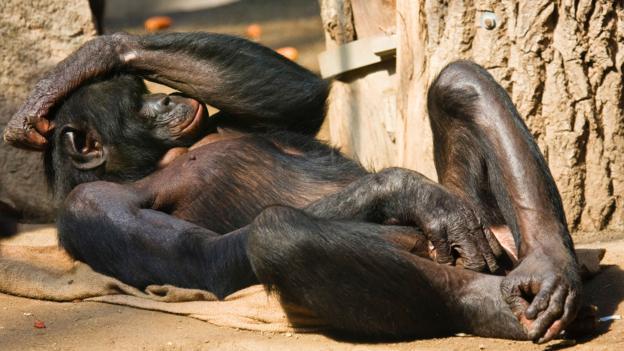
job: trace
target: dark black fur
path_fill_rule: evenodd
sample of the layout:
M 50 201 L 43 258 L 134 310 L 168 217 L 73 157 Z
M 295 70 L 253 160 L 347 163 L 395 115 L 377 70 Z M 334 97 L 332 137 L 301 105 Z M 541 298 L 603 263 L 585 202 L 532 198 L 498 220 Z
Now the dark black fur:
M 106 79 L 93 82 L 78 89 L 59 106 L 54 113 L 54 121 L 58 126 L 50 137 L 52 141 L 44 154 L 44 161 L 46 176 L 50 187 L 59 199 L 63 199 L 76 185 L 97 180 L 107 180 L 116 182 L 131 181 L 141 179 L 155 170 L 158 161 L 172 145 L 164 143 L 151 134 L 145 122 L 140 120 L 137 113 L 141 106 L 142 96 L 148 92 L 141 78 L 129 75 L 117 75 Z M 61 134 L 64 126 L 72 126 L 84 130 L 98 130 L 105 144 L 115 147 L 118 165 L 86 171 L 73 168 L 65 151 L 59 146 Z
M 512 106 L 485 93 L 499 88 L 493 80 L 468 80 L 477 90 L 465 89 L 461 78 L 483 73 L 480 68 L 460 62 L 445 70 L 431 87 L 429 105 L 436 144 L 436 161 L 444 187 L 415 172 L 395 168 L 371 175 L 333 149 L 313 139 L 324 118 L 327 84 L 311 73 L 267 49 L 241 39 L 219 35 L 198 33 L 106 38 L 122 51 L 109 56 L 115 58 L 134 53 L 131 62 L 105 62 L 120 71 L 158 80 L 223 111 L 212 122 L 251 134 L 210 144 L 179 157 L 167 167 L 154 173 L 156 161 L 171 144 L 153 139 L 134 115 L 145 88 L 138 79 L 123 75 L 87 85 L 72 94 L 56 113 L 57 130 L 77 122 L 99 132 L 105 144 L 117 147 L 123 157 L 112 168 L 104 166 L 88 172 L 72 169 L 54 136 L 46 156 L 47 175 L 59 195 L 69 193 L 58 218 L 60 241 L 69 253 L 100 271 L 138 287 L 164 283 L 211 290 L 221 297 L 258 281 L 272 288 L 285 300 L 311 310 L 332 329 L 354 335 L 393 337 L 426 337 L 464 331 L 480 335 L 523 339 L 527 337 L 498 290 L 504 278 L 443 265 L 412 254 L 413 246 L 397 243 L 404 239 L 422 241 L 422 233 L 437 246 L 438 262 L 450 264 L 459 253 L 469 269 L 497 271 L 497 262 L 483 237 L 482 224 L 512 224 L 516 209 L 504 205 L 507 184 L 494 179 L 506 160 L 518 154 L 500 155 L 482 137 L 500 137 L 496 128 L 485 129 L 476 119 L 480 113 L 479 106 L 493 106 L 498 119 L 516 124 L 511 130 L 532 157 L 527 165 L 542 173 L 535 182 L 554 188 L 545 165 Z M 495 208 L 497 216 L 480 218 L 486 208 Z M 556 200 L 546 199 L 553 202 L 554 211 L 560 210 Z M 385 223 L 407 226 L 399 228 Z
M 270 49 L 241 38 L 213 33 L 190 33 L 184 34 L 173 33 L 141 37 L 140 44 L 144 49 L 173 53 L 206 63 L 207 70 L 193 73 L 203 75 L 202 79 L 205 83 L 201 88 L 205 91 L 187 92 L 192 96 L 208 102 L 228 115 L 228 122 L 258 131 L 287 130 L 302 134 L 311 135 L 316 134 L 320 128 L 325 116 L 325 103 L 328 93 L 328 83 L 318 78 L 314 74 Z M 161 77 L 157 77 L 163 82 L 182 90 L 184 82 L 177 82 Z

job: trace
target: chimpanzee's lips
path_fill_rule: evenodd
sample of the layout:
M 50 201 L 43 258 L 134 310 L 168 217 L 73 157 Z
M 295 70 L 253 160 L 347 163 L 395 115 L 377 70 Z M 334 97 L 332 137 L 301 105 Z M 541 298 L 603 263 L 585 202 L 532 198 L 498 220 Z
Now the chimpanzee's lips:
M 196 134 L 199 130 L 201 126 L 204 119 L 204 113 L 205 107 L 198 101 L 194 99 L 189 99 L 191 104 L 195 107 L 195 112 L 193 117 L 188 120 L 188 124 L 181 130 L 181 135 L 189 135 Z

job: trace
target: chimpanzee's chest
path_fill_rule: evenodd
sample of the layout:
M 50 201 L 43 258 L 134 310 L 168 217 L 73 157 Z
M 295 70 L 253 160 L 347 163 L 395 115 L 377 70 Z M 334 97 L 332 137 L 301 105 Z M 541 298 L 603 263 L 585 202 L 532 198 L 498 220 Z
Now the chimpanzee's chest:
M 300 150 L 295 147 L 286 148 L 265 139 L 250 136 L 211 143 L 179 157 L 165 169 L 157 174 L 159 183 L 168 188 L 166 192 L 173 195 L 168 201 L 170 214 L 219 233 L 226 233 L 248 224 L 267 206 L 278 204 L 301 208 L 322 197 L 339 190 L 363 173 L 362 168 L 340 155 L 325 155 L 322 150 Z

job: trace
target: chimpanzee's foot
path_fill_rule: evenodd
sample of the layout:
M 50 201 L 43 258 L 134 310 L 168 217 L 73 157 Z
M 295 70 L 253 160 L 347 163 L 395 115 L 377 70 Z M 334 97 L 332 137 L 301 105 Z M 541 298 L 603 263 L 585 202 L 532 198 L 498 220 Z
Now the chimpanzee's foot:
M 522 340 L 527 340 L 526 329 L 522 326 L 529 322 L 526 318 L 517 318 L 512 312 L 507 303 L 503 300 L 500 288 L 503 277 L 497 276 L 474 273 L 471 278 L 465 279 L 465 284 L 457 294 L 459 295 L 456 304 L 452 309 L 456 311 L 461 331 L 478 336 Z
M 582 305 L 575 320 L 566 328 L 565 335 L 569 337 L 574 337 L 591 333 L 597 329 L 597 307 L 593 305 Z M 506 226 L 496 226 L 488 228 L 493 234 L 503 248 L 508 257 L 514 264 L 518 264 L 517 251 L 510 228 Z M 497 299 L 494 295 L 498 295 L 497 285 L 499 287 L 501 278 L 492 280 L 490 279 L 477 280 L 470 284 L 476 284 L 481 291 L 470 292 L 478 296 L 485 295 L 489 292 L 496 292 L 489 298 Z M 532 321 L 527 319 L 523 314 L 517 318 L 522 326 L 528 329 L 531 325 Z M 593 256 L 578 255 L 581 267 L 587 264 L 597 264 L 597 262 L 585 262 L 582 260 L 592 260 Z M 508 306 L 502 306 L 501 310 L 508 310 Z M 487 315 L 488 311 L 486 310 L 480 317 Z M 474 321 L 478 324 L 480 321 Z
M 527 332 L 531 327 L 533 321 L 526 318 L 523 313 L 518 316 L 514 316 L 509 307 L 503 300 L 500 291 L 500 284 L 503 277 L 493 276 L 487 276 L 480 274 L 478 278 L 468 283 L 462 295 L 459 305 L 462 310 L 461 315 L 467 333 L 479 336 L 528 340 Z M 598 321 L 597 316 L 597 307 L 593 305 L 582 305 L 575 319 L 565 330 L 565 337 L 577 337 L 590 334 L 596 330 Z

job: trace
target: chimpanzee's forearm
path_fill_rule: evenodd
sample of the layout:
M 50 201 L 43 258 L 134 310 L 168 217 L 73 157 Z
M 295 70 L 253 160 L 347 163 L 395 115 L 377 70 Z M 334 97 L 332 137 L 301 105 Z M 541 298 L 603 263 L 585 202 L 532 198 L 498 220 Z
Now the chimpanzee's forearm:
M 15 146 L 31 149 L 43 149 L 47 143 L 45 136 L 54 128 L 49 119 L 49 113 L 57 104 L 78 87 L 92 79 L 118 72 L 134 73 L 154 81 L 165 84 L 218 108 L 236 124 L 256 130 L 282 129 L 308 134 L 316 133 L 323 121 L 328 87 L 327 83 L 309 71 L 267 48 L 240 38 L 212 33 L 169 33 L 141 37 L 125 34 L 117 34 L 98 37 L 88 42 L 57 65 L 38 82 L 27 99 L 7 124 L 4 133 L 5 141 Z
M 45 75 L 35 86 L 26 100 L 8 122 L 4 130 L 3 137 L 6 142 L 14 146 L 27 149 L 40 150 L 44 149 L 47 143 L 46 137 L 53 129 L 53 124 L 49 120 L 49 114 L 54 107 L 75 89 L 90 79 L 111 73 L 119 69 L 121 61 L 115 50 L 115 46 L 109 36 L 95 38 L 66 58 Z
M 224 297 L 235 291 L 257 282 L 246 253 L 248 229 L 244 228 L 225 235 L 220 235 L 149 207 L 153 201 L 148 192 L 129 186 L 105 182 L 95 182 L 80 185 L 69 195 L 60 213 L 58 221 L 60 243 L 72 256 L 87 263 L 96 271 L 113 276 L 131 285 L 141 288 L 153 284 L 170 284 L 182 287 L 205 289 L 213 292 L 219 297 Z
M 321 199 L 305 208 L 305 212 L 321 218 L 355 220 L 380 223 L 397 221 L 402 225 L 414 225 L 420 228 L 436 248 L 437 259 L 438 263 L 454 263 L 452 249 L 456 249 L 464 261 L 464 267 L 479 271 L 487 269 L 493 272 L 499 270 L 492 247 L 499 248 L 493 242 L 489 242 L 479 220 L 470 206 L 460 198 L 447 191 L 444 187 L 430 180 L 418 172 L 400 168 L 389 168 L 378 173 L 365 176 L 357 180 L 341 191 Z
M 132 71 L 146 78 L 177 89 L 217 108 L 253 127 L 264 127 L 279 126 L 300 132 L 313 133 L 317 131 L 323 119 L 328 88 L 327 83 L 304 68 L 292 62 L 270 49 L 244 39 L 226 35 L 211 33 L 171 33 L 145 36 L 116 35 L 114 39 L 120 42 L 116 46 L 122 62 L 121 69 Z

